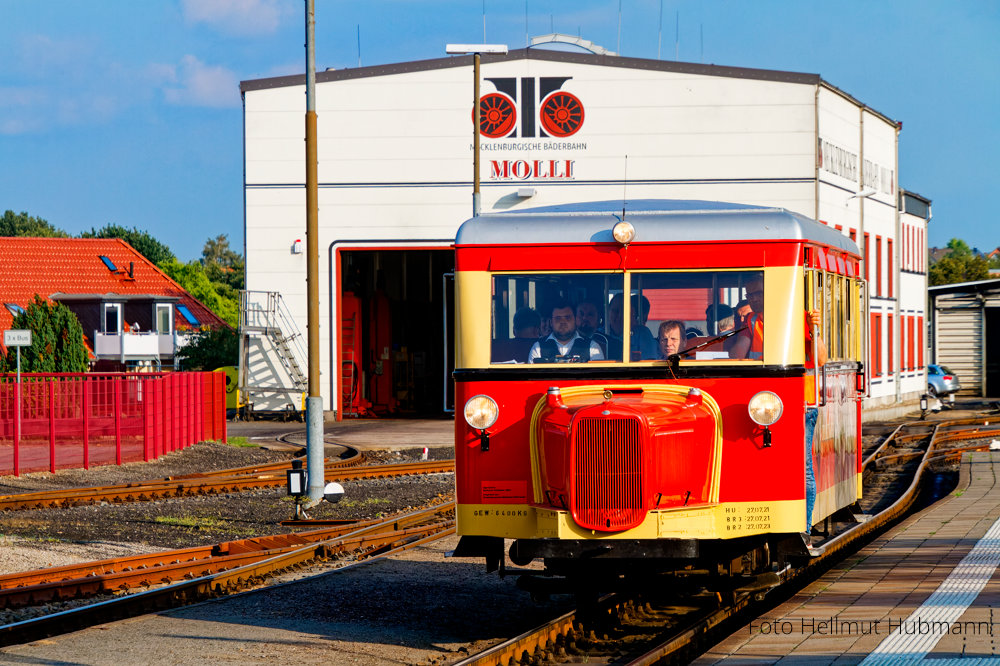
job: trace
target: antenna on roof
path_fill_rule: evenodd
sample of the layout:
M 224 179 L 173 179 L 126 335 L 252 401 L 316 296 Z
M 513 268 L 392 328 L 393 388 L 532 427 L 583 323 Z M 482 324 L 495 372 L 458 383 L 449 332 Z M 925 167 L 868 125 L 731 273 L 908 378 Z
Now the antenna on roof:
M 621 54 L 621 34 L 622 12 L 622 0 L 619 0 L 618 17 L 618 27 L 617 46 L 617 50 L 618 54 Z
M 662 33 L 663 4 L 663 0 L 660 0 L 659 13 L 658 36 L 658 42 L 657 59 L 661 59 Z
M 625 209 L 626 209 L 627 183 L 627 161 L 628 157 L 627 154 L 624 157 L 625 160 L 624 165 L 623 192 L 623 206 L 622 221 L 624 221 L 626 212 Z
M 360 30 L 360 24 L 357 24 L 357 42 L 358 64 L 359 69 L 362 65 L 361 53 Z
M 528 0 L 525 0 L 525 30 L 526 44 L 526 48 L 530 47 L 530 43 L 528 23 Z

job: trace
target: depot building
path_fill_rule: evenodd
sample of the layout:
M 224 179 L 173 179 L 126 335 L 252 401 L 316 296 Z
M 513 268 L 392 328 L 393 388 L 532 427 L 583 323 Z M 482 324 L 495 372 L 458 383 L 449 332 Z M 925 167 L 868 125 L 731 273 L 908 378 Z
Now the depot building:
M 580 201 L 636 199 L 694 199 L 782 207 L 816 219 L 853 238 L 862 251 L 870 311 L 867 414 L 884 416 L 916 401 L 925 388 L 926 234 L 931 201 L 900 187 L 898 158 L 901 124 L 813 74 L 620 57 L 575 37 L 552 35 L 534 39 L 537 45 L 500 56 L 481 56 L 481 209 L 492 212 Z M 451 411 L 453 238 L 460 224 L 472 215 L 473 145 L 473 56 L 454 57 L 317 73 L 321 386 L 324 408 L 339 415 L 439 415 Z M 297 407 L 306 367 L 303 338 L 307 320 L 305 236 L 304 75 L 244 81 L 241 85 L 244 109 L 246 283 L 241 380 L 257 407 Z

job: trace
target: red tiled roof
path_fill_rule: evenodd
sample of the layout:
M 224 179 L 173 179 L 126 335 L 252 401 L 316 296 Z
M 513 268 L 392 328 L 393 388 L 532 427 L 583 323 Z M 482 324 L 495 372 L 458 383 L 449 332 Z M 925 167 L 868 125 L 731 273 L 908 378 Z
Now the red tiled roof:
M 179 298 L 178 303 L 186 305 L 199 321 L 213 328 L 227 326 L 224 322 L 122 239 L 95 239 L 0 237 L 0 303 L 10 303 L 26 308 L 36 293 L 47 299 L 54 294 L 90 294 L 130 296 L 149 295 Z M 0 331 L 11 328 L 13 317 L 6 307 L 0 306 Z M 187 326 L 187 322 L 175 307 L 175 327 Z M 119 271 L 112 272 L 101 259 L 101 255 L 108 257 Z M 133 264 L 132 278 L 128 273 Z

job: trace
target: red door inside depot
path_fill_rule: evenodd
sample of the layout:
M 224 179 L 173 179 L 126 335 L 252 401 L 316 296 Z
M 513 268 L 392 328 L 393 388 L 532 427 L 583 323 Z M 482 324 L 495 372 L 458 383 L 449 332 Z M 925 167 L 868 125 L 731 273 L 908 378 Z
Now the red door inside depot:
M 390 416 L 430 417 L 443 415 L 454 407 L 451 374 L 453 367 L 453 298 L 450 275 L 454 268 L 454 251 L 449 249 L 340 250 L 340 328 L 339 343 L 341 416 L 347 418 Z

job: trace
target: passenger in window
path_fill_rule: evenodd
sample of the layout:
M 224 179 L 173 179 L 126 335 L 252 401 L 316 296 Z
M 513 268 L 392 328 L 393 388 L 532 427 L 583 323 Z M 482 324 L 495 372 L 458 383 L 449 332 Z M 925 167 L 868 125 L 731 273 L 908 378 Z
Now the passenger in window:
M 661 359 L 666 359 L 679 352 L 685 333 L 684 323 L 677 320 L 669 320 L 661 323 L 659 327 L 658 336 L 658 341 Z
M 587 362 L 591 360 L 603 360 L 604 356 L 598 344 L 592 340 L 580 335 L 577 330 L 575 308 L 569 300 L 559 300 L 551 307 L 550 316 L 552 332 L 533 344 L 528 355 L 529 363 L 550 363 Z
M 645 296 L 633 295 L 631 301 L 630 354 L 632 361 L 643 360 L 655 360 L 660 358 L 659 344 L 646 324 L 650 309 L 650 302 Z M 619 342 L 623 336 L 623 296 L 619 294 L 614 297 L 609 305 L 609 344 L 614 347 L 616 338 Z
M 716 305 L 711 305 L 706 308 L 706 322 L 708 331 L 708 335 L 720 335 L 735 328 L 735 323 L 734 310 L 726 304 L 718 304 Z
M 745 324 L 745 319 L 752 311 L 748 301 L 745 299 L 738 302 L 734 310 L 734 324 L 736 328 L 742 328 Z
M 751 311 L 744 319 L 745 330 L 740 333 L 737 340 L 734 344 L 731 354 L 732 358 L 742 358 L 758 360 L 763 359 L 763 311 L 764 307 L 763 288 L 763 277 L 754 277 L 747 282 L 746 287 L 747 300 Z
M 583 300 L 576 304 L 576 321 L 577 331 L 584 337 L 593 339 L 601 348 L 602 353 L 606 359 L 608 355 L 608 339 L 599 329 L 601 322 L 601 313 L 596 303 L 590 300 Z
M 514 337 L 508 340 L 494 340 L 491 363 L 507 363 L 511 362 L 524 363 L 533 344 L 537 341 L 541 334 L 541 317 L 536 311 L 529 307 L 524 307 L 515 312 L 513 320 L 513 329 Z

